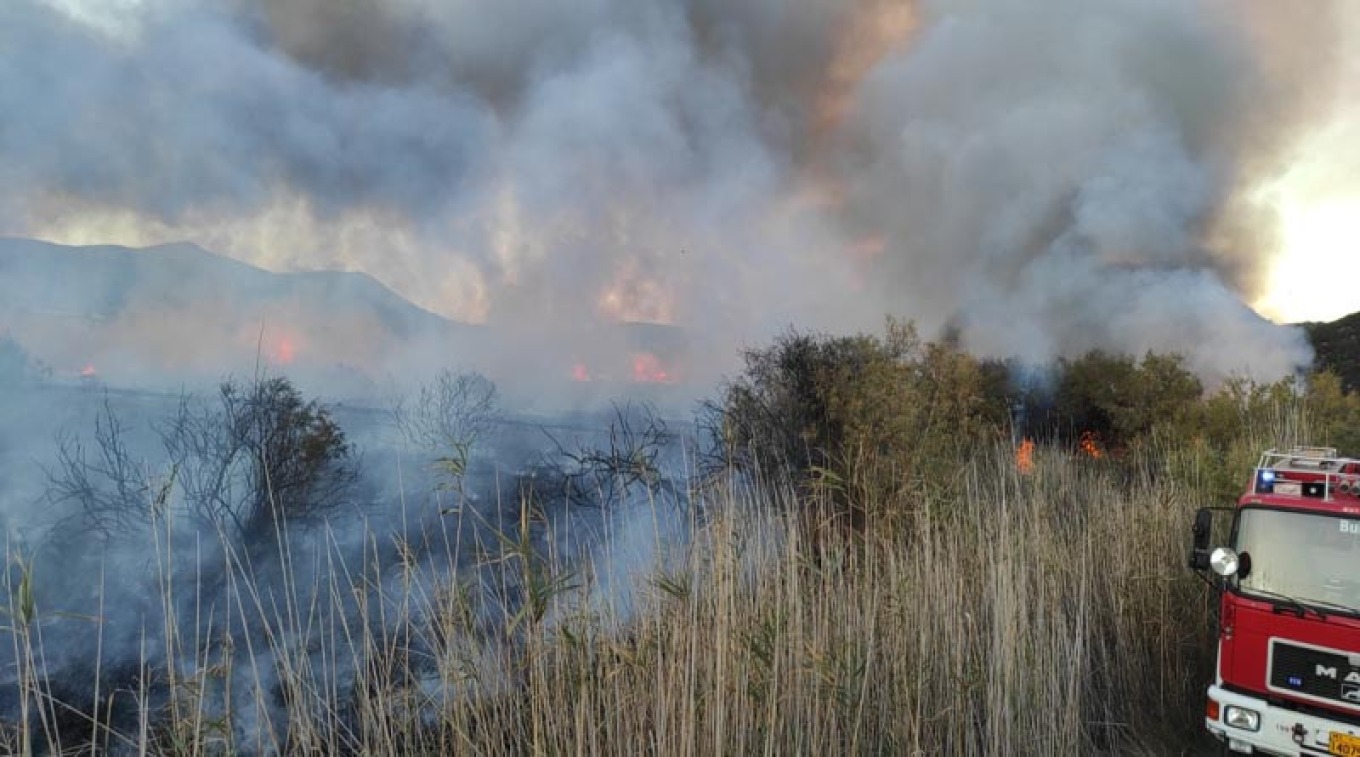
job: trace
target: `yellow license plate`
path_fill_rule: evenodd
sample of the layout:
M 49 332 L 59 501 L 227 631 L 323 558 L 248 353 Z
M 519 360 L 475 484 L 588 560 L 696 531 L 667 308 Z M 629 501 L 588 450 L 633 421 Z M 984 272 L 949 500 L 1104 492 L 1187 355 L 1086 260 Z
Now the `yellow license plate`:
M 1352 735 L 1343 733 L 1331 732 L 1329 738 L 1329 752 L 1334 755 L 1338 755 L 1344 757 L 1360 757 L 1360 736 Z

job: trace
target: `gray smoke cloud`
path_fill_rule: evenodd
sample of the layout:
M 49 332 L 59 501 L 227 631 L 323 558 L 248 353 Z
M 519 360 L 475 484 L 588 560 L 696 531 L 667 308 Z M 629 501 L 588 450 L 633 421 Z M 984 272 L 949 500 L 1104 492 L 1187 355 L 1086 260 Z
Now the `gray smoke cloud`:
M 1326 6 L 1293 13 L 1262 3 L 1135 1 L 788 2 L 779 4 L 710 0 L 463 3 L 414 0 L 143 1 L 98 24 L 85 3 L 20 0 L 0 6 L 0 95 L 1 233 L 66 240 L 146 243 L 182 239 L 275 269 L 342 268 L 367 271 L 417 304 L 452 317 L 488 322 L 528 344 L 591 342 L 599 322 L 622 319 L 676 323 L 694 335 L 697 376 L 733 368 L 737 347 L 791 324 L 831 330 L 872 329 L 889 313 L 915 318 L 928 333 L 949 325 L 980 354 L 1040 359 L 1091 349 L 1180 351 L 1204 375 L 1282 375 L 1310 358 L 1301 333 L 1267 323 L 1242 303 L 1259 285 L 1271 245 L 1270 219 L 1243 198 L 1309 115 L 1309 97 L 1327 77 L 1276 53 L 1303 43 L 1327 51 Z
M 860 171 L 849 171 L 853 211 L 866 228 L 888 228 L 887 289 L 903 287 L 911 298 L 956 321 L 966 343 L 985 353 L 1069 354 L 1099 347 L 1137 353 L 1150 349 L 1179 351 L 1205 376 L 1237 371 L 1266 376 L 1307 361 L 1308 350 L 1296 332 L 1269 327 L 1240 301 L 1265 261 L 1269 217 L 1233 218 L 1257 234 L 1255 249 L 1212 244 L 1240 187 L 1249 184 L 1248 151 L 1287 132 L 1286 106 L 1299 100 L 1264 97 L 1274 86 L 1254 62 L 1256 51 L 1207 5 L 1165 2 L 1007 2 L 938 4 L 933 19 L 913 45 L 885 61 L 866 82 L 863 134 L 869 157 Z

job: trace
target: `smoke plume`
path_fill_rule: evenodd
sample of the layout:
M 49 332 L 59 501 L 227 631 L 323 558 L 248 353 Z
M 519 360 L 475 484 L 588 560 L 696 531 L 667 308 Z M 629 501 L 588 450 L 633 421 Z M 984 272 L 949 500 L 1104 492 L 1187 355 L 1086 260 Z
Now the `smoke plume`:
M 0 6 L 0 108 L 6 114 L 0 132 L 0 233 L 78 243 L 148 244 L 184 240 L 275 270 L 343 269 L 367 272 L 417 304 L 451 318 L 491 324 L 524 344 L 589 341 L 599 323 L 626 320 L 680 324 L 695 339 L 696 376 L 730 369 L 737 348 L 789 325 L 830 330 L 874 329 L 887 313 L 913 318 L 928 332 L 950 327 L 977 353 L 1038 359 L 1090 349 L 1180 351 L 1201 374 L 1276 376 L 1309 359 L 1301 333 L 1267 323 L 1242 303 L 1258 294 L 1272 247 L 1271 218 L 1249 198 L 1306 121 L 1329 72 L 1281 51 L 1332 49 L 1324 5 L 1297 12 L 1264 2 L 1141 0 L 785 2 L 775 4 L 727 0 L 446 3 L 429 0 L 263 0 L 90 2 L 20 0 Z

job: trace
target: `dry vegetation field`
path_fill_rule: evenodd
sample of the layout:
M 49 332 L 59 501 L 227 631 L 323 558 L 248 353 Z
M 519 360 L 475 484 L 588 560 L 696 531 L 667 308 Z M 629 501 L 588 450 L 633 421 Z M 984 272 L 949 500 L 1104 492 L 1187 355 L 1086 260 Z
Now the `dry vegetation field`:
M 1030 474 L 1017 473 L 1010 447 L 998 446 L 963 467 L 958 494 L 924 502 L 910 528 L 843 536 L 798 518 L 792 489 L 754 486 L 717 491 L 692 539 L 665 564 L 634 575 L 636 598 L 624 613 L 597 589 L 597 568 L 557 565 L 508 534 L 492 573 L 382 576 L 362 565 L 334 565 L 324 578 L 278 588 L 253 585 L 248 567 L 229 553 L 232 603 L 261 609 L 260 649 L 238 650 L 194 634 L 202 618 L 178 616 L 185 605 L 165 596 L 162 632 L 174 666 L 145 672 L 145 688 L 96 694 L 105 709 L 135 708 L 143 726 L 130 734 L 104 730 L 98 713 L 75 713 L 38 674 L 44 661 L 40 600 L 13 586 L 8 633 L 21 663 L 27 727 L 11 726 L 8 749 L 81 752 L 92 744 L 118 751 L 188 754 L 239 752 L 422 754 L 767 753 L 1036 754 L 1191 750 L 1196 743 L 1200 700 L 1212 657 L 1212 595 L 1183 568 L 1188 521 L 1199 500 L 1165 471 L 1176 461 L 1155 454 L 1131 469 L 1040 447 Z M 490 614 L 481 605 L 509 592 L 479 590 L 488 577 L 514 588 L 515 603 Z M 353 612 L 348 608 L 357 583 L 383 587 Z M 245 612 L 218 607 L 224 630 Z M 178 548 L 148 534 L 148 548 Z M 355 671 L 351 681 L 316 666 Z
M 692 457 L 687 489 L 633 486 L 628 501 L 604 502 L 611 523 L 586 551 L 562 550 L 571 521 L 553 518 L 531 488 L 507 495 L 494 510 L 449 505 L 441 510 L 439 539 L 420 544 L 377 528 L 364 533 L 357 554 L 328 525 L 299 534 L 282 518 L 272 538 L 255 544 L 228 529 L 187 541 L 166 517 L 148 517 L 140 537 L 160 595 L 142 618 L 142 653 L 132 662 L 102 655 L 103 635 L 95 632 L 84 677 L 53 673 L 52 629 L 61 623 L 100 626 L 107 607 L 85 616 L 51 613 L 29 553 L 11 550 L 3 635 L 10 648 L 2 749 L 17 753 L 634 754 L 1195 754 L 1211 748 L 1200 733 L 1202 693 L 1212 668 L 1215 597 L 1185 566 L 1191 517 L 1202 504 L 1227 504 L 1263 447 L 1334 436 L 1357 401 L 1320 376 L 1305 390 L 1235 384 L 1210 392 L 1181 392 L 1175 411 L 1145 426 L 1108 411 L 1102 447 L 1087 433 L 1017 446 L 1016 430 L 989 423 L 985 366 L 947 349 L 904 341 L 789 341 L 747 359 L 751 370 L 715 403 L 707 430 L 722 443 Z M 1102 359 L 1096 367 L 1139 382 L 1168 364 Z M 795 415 L 788 402 L 818 421 L 779 442 L 770 424 Z M 901 395 L 952 408 L 943 419 Z M 92 596 L 119 577 L 89 574 Z M 800 443 L 817 452 L 798 463 L 789 451 Z M 863 359 L 852 376 L 838 371 L 848 358 Z M 811 376 L 808 393 L 789 391 L 799 377 Z M 1105 405 L 1088 398 L 1088 418 Z

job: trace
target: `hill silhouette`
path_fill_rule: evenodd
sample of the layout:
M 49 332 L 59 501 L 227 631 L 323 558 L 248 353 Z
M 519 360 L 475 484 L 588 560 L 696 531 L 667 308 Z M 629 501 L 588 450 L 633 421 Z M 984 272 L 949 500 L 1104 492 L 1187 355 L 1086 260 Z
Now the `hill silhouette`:
M 1315 368 L 1329 370 L 1339 375 L 1345 389 L 1349 391 L 1360 391 L 1360 311 L 1330 322 L 1310 322 L 1302 324 L 1315 351 Z

